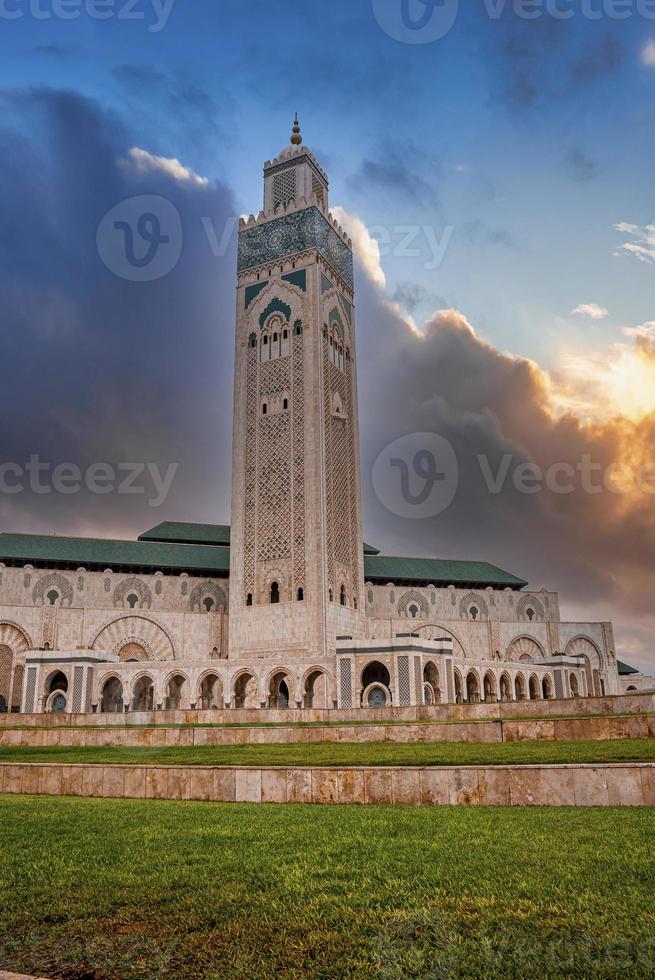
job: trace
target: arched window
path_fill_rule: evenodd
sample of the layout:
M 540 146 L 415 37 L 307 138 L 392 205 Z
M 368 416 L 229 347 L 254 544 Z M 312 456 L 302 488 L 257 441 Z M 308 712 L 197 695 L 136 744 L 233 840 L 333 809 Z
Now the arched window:
M 213 597 L 206 597 L 203 601 L 203 605 L 208 613 L 211 612 L 215 605 Z
M 469 611 L 469 615 L 472 620 L 477 620 L 479 616 L 479 609 L 475 606 L 471 606 L 470 610 Z
M 341 586 L 340 595 L 340 605 L 345 607 L 347 603 L 347 599 L 345 586 L 343 585 Z
M 49 605 L 53 606 L 56 605 L 59 599 L 59 594 L 55 589 L 47 593 L 47 598 Z
M 263 343 L 266 347 L 268 344 L 268 337 L 266 334 L 263 339 Z
M 527 619 L 531 622 L 534 620 L 535 616 L 535 612 L 533 608 L 527 608 L 526 613 Z
M 137 594 L 130 594 L 127 598 L 127 603 L 130 609 L 137 608 L 139 600 Z
M 283 401 L 283 408 L 285 411 L 288 410 L 288 400 L 286 397 Z
M 275 581 L 271 583 L 270 592 L 270 603 L 275 604 L 279 603 L 280 597 L 279 584 Z
M 411 617 L 413 618 L 417 618 L 419 610 L 418 608 L 415 604 L 411 604 L 413 605 L 410 605 L 408 611 Z
M 288 331 L 286 328 L 283 332 L 282 337 L 285 341 L 286 340 L 288 339 Z
M 267 415 L 268 409 L 267 403 L 264 402 L 262 406 L 262 413 L 264 416 Z
M 302 325 L 299 321 L 295 327 L 295 335 L 298 336 L 302 335 L 303 330 Z
M 334 601 L 334 596 L 333 589 L 330 588 L 329 591 L 329 601 L 332 602 Z
M 300 587 L 297 591 L 297 600 L 300 601 L 304 601 L 304 589 Z
M 252 593 L 248 593 L 247 596 L 246 601 L 246 605 L 248 606 L 252 606 L 253 604 L 253 597 Z

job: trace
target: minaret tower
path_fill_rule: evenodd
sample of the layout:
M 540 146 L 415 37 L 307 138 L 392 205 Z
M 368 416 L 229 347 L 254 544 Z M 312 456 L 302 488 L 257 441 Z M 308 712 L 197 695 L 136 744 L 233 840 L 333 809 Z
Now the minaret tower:
M 303 142 L 296 114 L 290 144 L 275 160 L 264 165 L 264 210 L 240 224 L 238 250 L 230 597 L 230 660 L 258 657 L 323 658 L 334 655 L 337 636 L 364 638 L 365 630 L 352 243 L 328 211 L 328 177 Z

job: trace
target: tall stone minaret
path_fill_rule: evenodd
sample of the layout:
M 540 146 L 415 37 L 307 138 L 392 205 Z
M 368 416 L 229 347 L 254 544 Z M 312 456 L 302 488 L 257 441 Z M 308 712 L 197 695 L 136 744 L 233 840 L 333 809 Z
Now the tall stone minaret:
M 365 637 L 365 620 L 358 425 L 352 243 L 328 211 L 328 177 L 302 139 L 296 115 L 290 144 L 276 159 L 264 165 L 264 206 L 259 215 L 240 222 L 238 253 L 230 593 L 229 659 L 269 656 L 323 658 L 334 654 L 337 636 Z

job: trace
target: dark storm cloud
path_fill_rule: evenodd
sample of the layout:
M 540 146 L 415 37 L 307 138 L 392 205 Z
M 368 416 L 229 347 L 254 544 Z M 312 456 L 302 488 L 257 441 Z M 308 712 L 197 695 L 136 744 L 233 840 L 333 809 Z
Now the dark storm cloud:
M 394 196 L 412 204 L 434 208 L 438 203 L 437 180 L 441 173 L 440 162 L 432 158 L 427 158 L 415 148 L 388 141 L 376 147 L 373 154 L 364 158 L 357 173 L 350 177 L 349 183 L 354 193 L 359 194 L 375 192 L 392 192 Z M 420 167 L 412 168 L 408 167 L 408 160 L 421 158 L 422 162 Z M 432 180 L 428 181 L 421 174 L 432 173 Z
M 513 478 L 520 464 L 535 463 L 546 473 L 557 463 L 577 467 L 587 456 L 605 472 L 617 464 L 640 462 L 652 468 L 652 448 L 655 443 L 655 416 L 635 422 L 619 417 L 604 422 L 586 423 L 571 414 L 554 415 L 548 378 L 534 363 L 499 352 L 478 337 L 460 313 L 448 310 L 434 315 L 419 338 L 361 274 L 359 280 L 360 364 L 366 364 L 360 375 L 366 538 L 388 551 L 490 560 L 530 580 L 532 586 L 562 590 L 566 600 L 565 612 L 626 622 L 637 653 L 646 663 L 655 653 L 643 646 L 652 622 L 652 595 L 655 588 L 655 519 L 651 494 L 587 493 L 581 478 L 575 478 L 573 493 L 520 493 Z M 410 520 L 392 515 L 375 496 L 371 476 L 373 464 L 379 453 L 396 438 L 415 432 L 435 432 L 450 441 L 459 463 L 459 488 L 450 509 L 430 519 Z M 502 474 L 503 460 L 509 458 L 508 476 L 500 493 L 490 491 L 478 457 L 484 457 L 490 475 Z
M 165 516 L 227 518 L 233 341 L 234 228 L 236 209 L 228 188 L 174 178 L 161 169 L 135 168 L 128 155 L 135 137 L 116 119 L 75 94 L 43 90 L 3 95 L 6 124 L 0 136 L 0 180 L 13 191 L 3 198 L 3 219 L 0 227 L 1 297 L 3 312 L 2 460 L 22 464 L 32 453 L 53 464 L 70 462 L 85 468 L 94 462 L 149 461 L 181 464 Z M 180 215 L 184 242 L 179 261 L 167 276 L 149 284 L 118 279 L 101 261 L 96 246 L 96 232 L 104 214 L 120 202 L 137 195 L 157 195 L 170 202 Z M 162 518 L 146 506 L 143 496 L 41 495 L 26 492 L 0 500 L 3 528 L 70 530 L 133 531 Z M 214 256 L 205 232 L 208 226 L 227 241 L 227 255 Z

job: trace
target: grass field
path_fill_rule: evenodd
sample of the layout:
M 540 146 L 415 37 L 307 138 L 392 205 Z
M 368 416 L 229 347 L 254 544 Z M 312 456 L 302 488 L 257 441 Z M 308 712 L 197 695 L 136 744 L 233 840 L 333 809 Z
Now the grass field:
M 330 743 L 283 745 L 207 746 L 159 748 L 135 747 L 124 748 L 104 747 L 77 748 L 47 747 L 0 747 L 0 762 L 122 763 L 188 765 L 303 765 L 318 766 L 473 765 L 585 763 L 655 761 L 655 739 L 619 739 L 603 741 L 480 743 Z
M 2 839 L 2 887 L 0 891 L 0 968 L 74 980 L 172 978 L 343 977 L 605 977 L 655 977 L 654 848 L 655 810 L 618 810 L 260 806 L 0 796 Z

